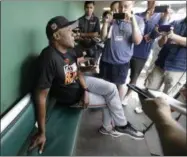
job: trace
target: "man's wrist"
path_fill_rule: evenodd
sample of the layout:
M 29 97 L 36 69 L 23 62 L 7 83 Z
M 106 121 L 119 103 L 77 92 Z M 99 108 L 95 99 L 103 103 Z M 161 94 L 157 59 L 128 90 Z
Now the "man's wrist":
M 88 87 L 85 87 L 83 88 L 85 92 L 89 92 Z
M 158 126 L 158 127 L 171 124 L 173 121 L 173 119 L 171 115 L 169 114 L 162 113 L 161 115 L 160 113 L 155 121 L 156 126 Z
M 45 135 L 45 131 L 43 131 L 39 130 L 39 134 L 42 135 L 46 136 Z
M 134 13 L 133 15 L 132 13 L 130 18 L 131 22 L 134 22 L 132 21 L 136 20 Z

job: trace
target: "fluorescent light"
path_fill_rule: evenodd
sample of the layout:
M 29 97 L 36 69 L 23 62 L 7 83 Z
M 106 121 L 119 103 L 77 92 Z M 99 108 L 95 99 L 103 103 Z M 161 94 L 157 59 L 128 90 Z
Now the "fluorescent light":
M 102 9 L 106 11 L 110 10 L 110 7 L 105 7 Z
M 158 2 L 160 5 L 167 4 L 186 4 L 186 1 L 158 1 Z
M 186 4 L 186 1 L 158 1 L 156 2 L 160 5 L 166 4 L 164 5 L 169 4 Z M 143 5 L 147 4 L 147 1 L 144 1 L 140 3 Z

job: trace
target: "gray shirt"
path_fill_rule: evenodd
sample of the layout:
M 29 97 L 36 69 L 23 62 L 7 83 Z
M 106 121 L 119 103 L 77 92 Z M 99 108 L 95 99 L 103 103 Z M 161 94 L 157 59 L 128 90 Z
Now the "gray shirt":
M 131 23 L 120 20 L 114 20 L 112 24 L 111 25 L 112 27 L 111 38 L 106 40 L 105 45 L 104 51 L 102 57 L 102 61 L 112 64 L 124 64 L 129 62 L 133 54 L 134 44 L 132 40 L 132 25 Z M 144 22 L 142 18 L 135 15 L 138 25 L 143 36 L 145 26 Z

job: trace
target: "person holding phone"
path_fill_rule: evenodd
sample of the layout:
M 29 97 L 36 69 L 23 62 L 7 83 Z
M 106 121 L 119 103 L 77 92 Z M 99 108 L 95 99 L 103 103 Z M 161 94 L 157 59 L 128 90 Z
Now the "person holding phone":
M 163 152 L 165 156 L 186 156 L 187 154 L 187 143 L 186 132 L 184 128 L 174 120 L 172 116 L 170 107 L 169 105 L 163 98 L 159 97 L 159 98 L 152 99 L 148 99 L 142 100 L 142 106 L 143 110 L 148 117 L 154 122 L 160 139 Z
M 119 1 L 113 1 L 110 6 L 110 10 L 112 14 L 117 13 L 118 13 L 119 9 Z
M 158 42 L 160 47 L 162 47 L 161 51 L 159 53 L 158 58 L 155 63 L 155 67 L 152 71 L 148 76 L 145 82 L 145 86 L 150 89 L 157 90 L 159 90 L 164 83 L 164 87 L 163 92 L 173 97 L 177 94 L 186 81 L 186 73 L 187 67 L 186 63 L 187 51 L 187 18 L 185 18 L 185 19 L 173 21 L 174 22 L 170 23 L 170 27 L 169 31 L 165 32 L 159 32 L 162 37 L 161 38 Z M 162 31 L 162 28 L 156 27 L 157 31 L 161 29 Z
M 148 58 L 152 48 L 155 40 L 158 36 L 154 29 L 156 25 L 160 25 L 169 23 L 169 16 L 170 18 L 169 7 L 167 6 L 155 6 L 157 5 L 157 1 L 153 0 L 154 1 L 147 1 L 147 9 L 146 11 L 141 13 L 137 13 L 138 16 L 144 19 L 145 25 L 144 36 L 142 41 L 139 45 L 135 45 L 134 50 L 133 56 L 130 62 L 130 67 L 131 71 L 130 76 L 130 84 L 136 84 L 138 78 Z M 123 104 L 124 105 L 126 106 L 128 101 L 128 97 L 130 94 L 132 90 L 131 91 L 128 87 L 128 90 L 126 94 L 124 99 Z
M 128 73 L 129 66 L 129 62 L 133 54 L 133 49 L 134 45 L 136 45 L 140 44 L 143 38 L 144 29 L 145 25 L 143 20 L 142 18 L 138 16 L 133 14 L 132 10 L 135 2 L 133 1 L 120 1 L 119 4 L 119 14 L 124 16 L 120 17 L 123 19 L 114 19 L 111 21 L 107 19 L 104 22 L 101 32 L 101 37 L 105 42 L 104 52 L 103 52 L 100 63 L 100 76 L 104 79 L 111 82 L 116 84 L 118 88 L 121 100 L 122 100 L 124 96 L 124 92 L 123 85 L 125 84 L 127 75 Z M 109 30 L 108 32 L 108 28 L 109 26 Z

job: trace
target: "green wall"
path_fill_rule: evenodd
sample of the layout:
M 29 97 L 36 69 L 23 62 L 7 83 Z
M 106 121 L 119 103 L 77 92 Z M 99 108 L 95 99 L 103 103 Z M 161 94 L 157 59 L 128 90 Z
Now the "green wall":
M 32 62 L 31 60 L 35 58 L 47 44 L 47 41 L 45 33 L 45 27 L 48 20 L 54 16 L 63 15 L 70 20 L 74 20 L 83 15 L 84 12 L 83 7 L 83 2 L 53 1 L 38 0 L 32 1 L 25 1 L 21 0 L 13 1 L 1 1 L 1 114 L 13 105 L 28 92 L 29 88 L 30 89 L 28 85 L 31 80 L 30 76 L 27 74 L 31 73 L 30 68 Z

